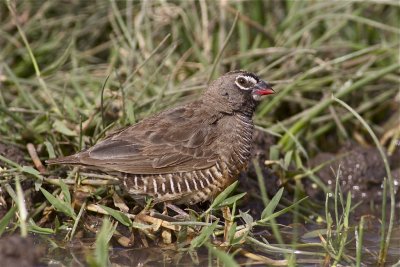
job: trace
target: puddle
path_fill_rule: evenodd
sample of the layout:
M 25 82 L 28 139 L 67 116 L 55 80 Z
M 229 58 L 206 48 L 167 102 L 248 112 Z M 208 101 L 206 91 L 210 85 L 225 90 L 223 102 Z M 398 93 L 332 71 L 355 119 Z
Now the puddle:
M 169 266 L 172 264 L 175 266 L 192 266 L 197 263 L 200 266 L 208 266 L 210 256 L 206 248 L 200 249 L 193 253 L 185 252 L 180 252 L 171 247 L 167 248 L 158 247 L 140 248 L 125 248 L 120 246 L 112 239 L 112 248 L 109 253 L 110 257 L 110 262 L 119 266 Z M 71 242 L 64 242 L 62 235 L 45 237 L 37 235 L 32 235 L 31 237 L 34 243 L 34 247 L 40 251 L 45 251 L 38 266 L 87 266 L 87 260 L 93 255 L 93 251 L 94 238 L 88 238 L 76 239 Z M 307 225 L 299 224 L 295 226 L 286 226 L 281 229 L 285 244 L 291 244 L 295 231 L 298 235 L 296 259 L 298 266 L 319 266 L 323 263 L 325 251 L 321 246 L 313 246 L 310 244 L 321 244 L 320 238 L 314 234 L 319 229 L 318 225 Z M 380 224 L 378 219 L 372 216 L 366 219 L 363 239 L 362 258 L 362 263 L 371 266 L 375 266 L 379 254 L 380 238 Z M 396 226 L 393 230 L 391 241 L 388 252 L 387 261 L 387 265 L 395 264 L 400 258 L 400 226 Z M 242 249 L 247 252 L 267 257 L 277 261 L 286 259 L 282 253 L 272 252 L 268 252 L 260 247 L 251 245 L 243 245 Z M 345 257 L 354 259 L 356 255 L 356 247 L 355 228 L 352 226 L 348 232 L 348 241 L 344 253 Z M 278 247 L 269 231 L 254 231 L 254 237 L 260 241 L 264 238 L 273 245 Z M 256 263 L 239 252 L 235 257 L 238 263 L 245 264 Z M 261 263 L 252 265 L 253 266 L 265 266 Z M 29 259 L 29 255 L 23 254 L 25 258 Z M 21 266 L 19 265 L 6 265 L 9 266 Z M 322 230 L 324 239 L 326 236 Z M 211 261 L 214 262 L 215 258 Z

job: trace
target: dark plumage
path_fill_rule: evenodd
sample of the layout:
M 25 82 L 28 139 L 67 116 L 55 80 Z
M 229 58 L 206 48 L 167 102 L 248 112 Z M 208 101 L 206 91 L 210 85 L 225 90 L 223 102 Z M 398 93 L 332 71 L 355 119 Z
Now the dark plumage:
M 142 200 L 146 196 L 152 197 L 155 203 L 169 201 L 178 204 L 192 204 L 210 199 L 221 191 L 234 181 L 241 170 L 245 168 L 249 159 L 252 142 L 253 125 L 252 118 L 256 105 L 263 95 L 273 94 L 272 87 L 260 79 L 255 74 L 244 71 L 234 71 L 226 74 L 211 83 L 200 99 L 189 104 L 167 110 L 109 136 L 94 146 L 73 155 L 48 161 L 49 164 L 75 164 L 100 169 L 107 172 L 119 172 L 125 188 L 135 199 Z

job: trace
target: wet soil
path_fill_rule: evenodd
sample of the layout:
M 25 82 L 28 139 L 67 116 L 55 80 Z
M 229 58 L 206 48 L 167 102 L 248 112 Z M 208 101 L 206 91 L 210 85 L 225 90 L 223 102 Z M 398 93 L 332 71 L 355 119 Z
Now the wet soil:
M 8 144 L 2 143 L 0 140 L 0 155 L 8 159 L 21 165 L 26 165 L 26 162 L 24 158 L 25 154 L 21 149 L 16 146 L 12 144 Z M 0 161 L 0 167 L 4 167 L 5 165 L 6 164 L 2 161 Z
M 337 154 L 329 153 L 321 153 L 311 160 L 311 167 L 316 167 L 322 164 L 327 164 L 315 174 L 331 189 L 334 190 L 336 181 L 336 175 L 338 175 L 338 179 L 341 190 L 345 194 L 351 191 L 353 199 L 357 201 L 368 201 L 382 202 L 382 187 L 385 177 L 388 177 L 382 158 L 377 148 L 371 147 L 366 148 L 354 145 L 347 148 L 342 148 Z M 399 188 L 400 180 L 400 151 L 398 148 L 394 154 L 388 157 L 392 175 L 395 181 L 395 190 L 397 199 L 400 200 Z M 312 184 L 311 180 L 305 180 L 305 188 L 307 193 L 311 198 L 322 201 L 326 198 L 323 191 Z

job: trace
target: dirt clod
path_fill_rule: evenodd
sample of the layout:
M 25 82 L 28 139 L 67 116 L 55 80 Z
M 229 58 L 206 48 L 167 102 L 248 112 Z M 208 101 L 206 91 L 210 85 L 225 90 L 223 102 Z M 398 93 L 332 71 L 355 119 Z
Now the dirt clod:
M 41 246 L 36 246 L 31 238 L 24 238 L 17 235 L 12 235 L 0 239 L 0 262 L 2 266 L 13 267 L 23 267 L 40 266 L 39 263 L 40 258 L 44 255 L 44 250 Z

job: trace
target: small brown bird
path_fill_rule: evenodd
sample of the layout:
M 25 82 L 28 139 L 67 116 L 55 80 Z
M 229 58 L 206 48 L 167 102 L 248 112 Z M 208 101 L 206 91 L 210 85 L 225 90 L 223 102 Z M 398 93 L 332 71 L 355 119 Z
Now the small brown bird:
M 69 164 L 80 165 L 112 173 L 117 172 L 123 183 L 125 190 L 134 198 L 142 202 L 145 197 L 152 197 L 154 203 L 167 202 L 178 204 L 193 204 L 211 199 L 232 183 L 241 171 L 246 168 L 250 155 L 252 144 L 253 125 L 252 116 L 258 103 L 264 95 L 274 94 L 273 90 L 269 84 L 263 81 L 255 74 L 244 71 L 231 71 L 211 83 L 199 100 L 185 105 L 164 111 L 107 137 L 97 144 L 76 154 L 61 158 L 49 160 L 48 164 Z

